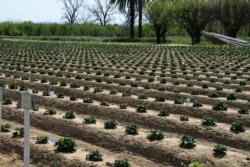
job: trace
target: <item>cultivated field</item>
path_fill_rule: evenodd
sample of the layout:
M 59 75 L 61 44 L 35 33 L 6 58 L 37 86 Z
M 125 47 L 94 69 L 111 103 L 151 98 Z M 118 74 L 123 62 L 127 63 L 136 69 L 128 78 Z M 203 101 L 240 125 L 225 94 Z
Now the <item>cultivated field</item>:
M 195 161 L 202 163 L 204 167 L 250 167 L 250 116 L 247 112 L 250 108 L 250 48 L 210 47 L 139 45 L 133 44 L 129 45 L 109 44 L 40 42 L 0 41 L 0 83 L 6 87 L 6 97 L 3 104 L 3 116 L 4 122 L 2 128 L 5 132 L 1 137 L 0 152 L 11 155 L 13 151 L 22 156 L 22 133 L 23 113 L 18 101 L 22 91 L 29 91 L 35 95 L 35 101 L 37 105 L 31 113 L 31 153 L 32 165 L 47 164 L 47 166 L 102 166 L 125 167 L 148 167 L 184 167 Z M 65 139 L 63 147 L 58 146 L 63 143 L 60 139 Z

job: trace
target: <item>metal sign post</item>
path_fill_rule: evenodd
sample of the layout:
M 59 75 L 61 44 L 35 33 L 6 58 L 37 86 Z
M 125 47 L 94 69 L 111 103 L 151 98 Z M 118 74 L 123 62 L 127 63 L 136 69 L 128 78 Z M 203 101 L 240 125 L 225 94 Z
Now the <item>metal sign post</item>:
M 0 137 L 1 135 L 1 131 L 2 127 L 1 129 L 2 124 L 1 126 L 2 120 L 2 104 L 4 97 L 4 88 L 2 87 L 0 87 Z
M 23 92 L 25 93 L 21 93 L 21 107 L 24 108 L 24 167 L 29 167 L 30 159 L 30 111 L 32 108 L 32 103 L 33 95 L 27 92 Z

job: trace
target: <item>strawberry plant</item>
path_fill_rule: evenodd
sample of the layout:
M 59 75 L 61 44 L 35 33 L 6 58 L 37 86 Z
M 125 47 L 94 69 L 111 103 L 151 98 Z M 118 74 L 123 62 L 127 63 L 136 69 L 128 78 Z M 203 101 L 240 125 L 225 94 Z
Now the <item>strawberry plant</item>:
M 91 97 L 84 97 L 83 102 L 86 103 L 93 103 L 93 101 Z
M 146 113 L 147 111 L 146 105 L 140 104 L 142 105 L 137 105 L 136 111 L 139 113 Z
M 47 144 L 48 142 L 48 137 L 46 136 L 40 136 L 36 138 L 36 144 Z
M 133 124 L 128 124 L 130 125 L 127 125 L 125 130 L 126 134 L 131 135 L 137 135 L 138 134 L 138 130 L 137 126 Z
M 64 116 L 63 118 L 68 119 L 74 119 L 75 117 L 75 113 L 72 111 L 67 111 Z
M 9 124 L 3 124 L 5 125 L 0 125 L 1 129 L 1 132 L 8 133 L 6 132 L 10 132 L 11 125 Z
M 13 138 L 22 137 L 20 138 L 24 137 L 24 128 L 23 127 L 21 128 L 17 128 L 16 127 L 15 132 L 12 133 L 12 136 Z
M 122 104 L 121 103 L 119 107 L 121 108 L 119 109 L 127 109 L 128 105 L 127 103 L 123 103 Z
M 213 110 L 220 111 L 227 111 L 228 105 L 222 102 L 220 102 L 213 105 Z
M 161 110 L 158 115 L 160 117 L 165 117 L 169 116 L 169 115 L 168 111 L 164 110 Z
M 226 153 L 227 149 L 224 145 L 220 144 L 218 144 L 214 146 L 213 153 L 215 156 L 224 156 Z
M 87 116 L 89 117 L 84 118 L 84 123 L 87 124 L 96 124 L 96 120 L 95 117 L 91 116 Z
M 242 108 L 238 110 L 238 113 L 241 114 L 249 114 L 249 111 L 247 109 L 243 108 Z
M 5 98 L 3 102 L 2 101 L 2 105 L 8 105 L 12 104 L 12 99 L 10 98 Z
M 58 152 L 67 153 L 70 153 L 75 152 L 77 144 L 76 146 L 76 144 L 74 140 L 70 138 L 63 138 L 59 139 L 55 144 L 57 153 Z
M 180 117 L 180 121 L 189 121 L 189 116 L 185 115 L 181 115 Z
M 214 118 L 210 117 L 204 117 L 202 120 L 202 125 L 205 126 L 216 126 L 216 124 Z
M 160 140 L 164 139 L 164 135 L 163 132 L 162 132 L 158 130 L 151 130 L 149 134 L 148 133 L 147 138 L 151 141 Z
M 245 129 L 243 123 L 239 121 L 235 121 L 237 122 L 233 122 L 231 126 L 230 130 L 235 133 L 240 133 L 245 131 Z
M 104 128 L 107 129 L 116 129 L 118 124 L 118 122 L 114 120 L 109 120 L 104 123 Z
M 103 159 L 101 153 L 97 150 L 93 150 L 95 151 L 92 151 L 88 154 L 86 156 L 86 160 L 90 161 L 94 161 L 94 162 L 98 161 L 102 161 Z
M 181 141 L 180 147 L 187 149 L 191 149 L 196 146 L 194 138 L 190 136 L 184 136 L 186 135 L 182 136 Z
M 113 164 L 112 163 L 112 167 L 131 167 L 131 166 L 128 161 L 129 160 L 123 159 L 125 160 L 115 160 Z
M 227 100 L 236 100 L 237 99 L 235 95 L 234 94 L 230 94 L 227 96 Z

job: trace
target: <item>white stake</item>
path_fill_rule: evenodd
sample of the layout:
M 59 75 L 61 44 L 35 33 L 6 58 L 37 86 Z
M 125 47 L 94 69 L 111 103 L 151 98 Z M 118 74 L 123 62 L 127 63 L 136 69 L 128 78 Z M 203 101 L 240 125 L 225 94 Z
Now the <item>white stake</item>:
M 25 93 L 21 93 L 21 107 L 24 108 L 24 167 L 29 167 L 30 159 L 30 111 L 32 108 L 32 100 L 33 96 L 29 93 L 27 92 L 23 92 Z
M 4 88 L 2 87 L 0 87 L 0 135 L 1 137 L 1 132 L 2 118 L 2 105 L 4 93 Z

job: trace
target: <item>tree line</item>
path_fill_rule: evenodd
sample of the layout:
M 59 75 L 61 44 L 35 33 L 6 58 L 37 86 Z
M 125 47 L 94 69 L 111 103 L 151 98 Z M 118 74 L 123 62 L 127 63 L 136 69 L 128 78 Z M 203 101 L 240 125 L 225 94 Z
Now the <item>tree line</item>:
M 187 33 L 192 39 L 192 44 L 200 43 L 202 33 L 210 23 L 210 25 L 214 22 L 221 24 L 225 34 L 231 37 L 235 38 L 240 30 L 248 25 L 250 35 L 250 0 L 152 0 L 147 4 L 146 11 L 147 16 L 152 24 L 154 28 L 156 34 L 157 42 L 160 43 L 165 40 L 165 35 L 171 23 L 174 22 L 178 23 L 181 27 L 185 29 Z

